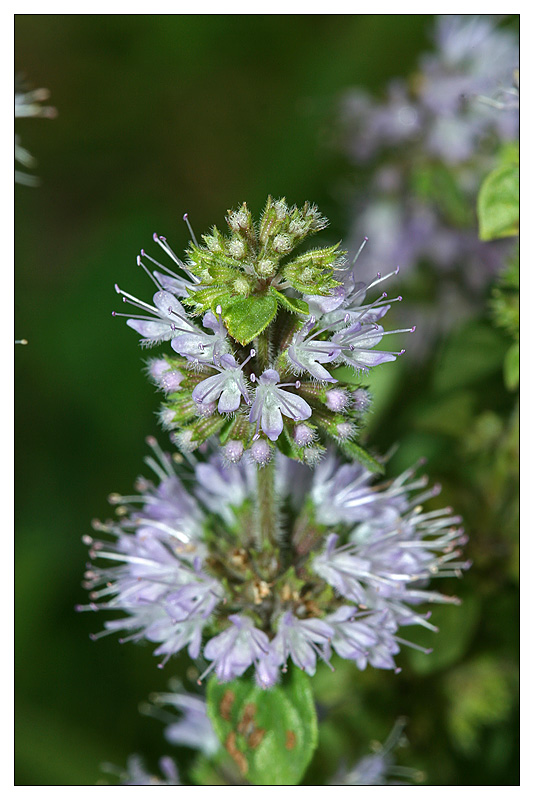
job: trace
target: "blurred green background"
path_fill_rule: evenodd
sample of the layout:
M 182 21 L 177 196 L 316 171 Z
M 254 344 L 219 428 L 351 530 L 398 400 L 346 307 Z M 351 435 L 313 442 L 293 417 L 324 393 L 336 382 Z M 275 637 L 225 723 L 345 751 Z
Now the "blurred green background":
M 16 120 L 21 143 L 38 159 L 39 187 L 15 186 L 15 335 L 30 342 L 16 350 L 16 783 L 20 785 L 92 785 L 102 779 L 101 762 L 123 766 L 129 753 L 142 753 L 150 766 L 171 749 L 163 740 L 161 724 L 138 714 L 137 707 L 186 663 L 179 659 L 160 672 L 149 647 L 121 645 L 112 637 L 93 643 L 88 635 L 101 629 L 104 618 L 73 611 L 86 597 L 81 583 L 88 551 L 81 541 L 94 517 L 109 517 L 107 495 L 112 491 L 128 492 L 143 467 L 146 434 L 165 436 L 157 427 L 158 397 L 142 372 L 144 358 L 134 333 L 110 313 L 119 307 L 114 282 L 145 299 L 152 289 L 135 260 L 142 246 L 149 249 L 154 231 L 166 235 L 178 254 L 189 241 L 182 217 L 187 210 L 197 236 L 214 224 L 222 227 L 226 210 L 245 200 L 257 215 L 269 193 L 300 205 L 309 198 L 331 219 L 331 242 L 346 236 L 350 220 L 345 188 L 358 177 L 334 148 L 333 119 L 342 92 L 357 85 L 377 92 L 392 76 L 408 74 L 429 43 L 431 15 L 95 15 L 17 15 L 15 29 L 15 67 L 33 87 L 48 87 L 58 118 Z M 413 652 L 402 654 L 400 676 L 341 665 L 333 685 L 320 670 L 315 683 L 322 708 L 331 710 L 306 783 L 325 782 L 345 757 L 349 764 L 368 751 L 370 739 L 383 739 L 400 713 L 410 719 L 403 763 L 425 770 L 429 784 L 517 784 L 517 574 L 514 566 L 516 445 L 512 398 L 502 383 L 501 364 L 507 345 L 505 335 L 493 327 L 482 309 L 466 338 L 462 330 L 440 344 L 430 364 L 400 363 L 375 371 L 376 407 L 368 441 L 384 452 L 396 441 L 401 444 L 391 469 L 401 468 L 426 454 L 429 474 L 444 483 L 444 503 L 452 502 L 465 519 L 473 541 L 467 553 L 476 563 L 462 584 L 450 587 L 466 601 L 461 609 L 436 609 L 443 630 L 434 640 L 435 654 L 426 662 Z

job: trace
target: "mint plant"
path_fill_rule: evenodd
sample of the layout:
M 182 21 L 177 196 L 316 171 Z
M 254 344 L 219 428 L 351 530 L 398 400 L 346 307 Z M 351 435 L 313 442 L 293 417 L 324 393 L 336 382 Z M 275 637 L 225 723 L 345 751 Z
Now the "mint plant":
M 306 203 L 301 209 L 270 197 L 257 224 L 246 205 L 228 213 L 226 235 L 214 227 L 199 244 L 194 236 L 184 259 L 178 258 L 164 237 L 153 236 L 165 256 L 161 263 L 143 250 L 137 261 L 157 287 L 151 304 L 115 287 L 124 302 L 135 307 L 136 313 L 123 314 L 145 347 L 166 344 L 163 354 L 148 361 L 148 372 L 165 397 L 159 416 L 177 450 L 172 456 L 150 436 L 152 478 L 138 478 L 133 495 L 111 495 L 118 518 L 95 526 L 100 538 L 86 537 L 92 561 L 85 578 L 91 601 L 84 609 L 120 613 L 105 622 L 102 634 L 123 631 L 122 641 L 149 641 L 162 667 L 184 649 L 196 665 L 198 685 L 206 687 L 207 716 L 221 745 L 195 774 L 201 785 L 214 772 L 226 782 L 278 785 L 300 783 L 319 739 L 312 680 L 319 660 L 335 671 L 336 658 L 350 659 L 359 671 L 371 667 L 399 672 L 395 659 L 402 645 L 423 649 L 402 636 L 402 628 L 417 625 L 434 630 L 426 604 L 459 602 L 427 585 L 432 578 L 458 576 L 470 565 L 460 557 L 466 538 L 459 518 L 448 508 L 425 510 L 425 503 L 440 493 L 420 472 L 421 463 L 395 477 L 384 477 L 386 461 L 367 451 L 358 440 L 371 402 L 365 378 L 370 368 L 393 361 L 405 351 L 378 350 L 386 335 L 414 333 L 414 328 L 386 331 L 382 322 L 395 299 L 377 289 L 395 272 L 362 283 L 339 244 L 305 250 L 303 241 L 328 225 L 315 206 Z M 166 776 L 179 774 L 166 764 Z

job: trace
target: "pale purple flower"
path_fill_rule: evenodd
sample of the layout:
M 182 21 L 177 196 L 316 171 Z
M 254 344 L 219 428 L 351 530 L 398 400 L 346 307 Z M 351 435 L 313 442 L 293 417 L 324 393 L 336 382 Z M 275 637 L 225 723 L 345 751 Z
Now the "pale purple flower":
M 350 770 L 342 769 L 329 784 L 336 786 L 386 786 L 395 785 L 406 786 L 418 783 L 424 778 L 423 774 L 417 770 L 409 767 L 397 766 L 394 760 L 393 751 L 401 741 L 406 723 L 405 719 L 399 718 L 384 744 L 373 747 L 373 753 L 360 759 Z
M 518 62 L 518 44 L 516 32 L 499 25 L 499 18 L 491 15 L 436 15 L 433 32 L 434 50 L 420 57 L 415 73 L 406 79 L 392 81 L 383 99 L 376 99 L 359 89 L 347 95 L 341 115 L 346 123 L 346 152 L 357 165 L 367 165 L 371 177 L 353 201 L 354 224 L 351 236 L 355 250 L 365 235 L 373 244 L 364 265 L 367 276 L 389 264 L 400 264 L 404 275 L 420 266 L 429 277 L 432 266 L 439 275 L 439 290 L 424 322 L 427 335 L 413 346 L 421 353 L 426 351 L 436 334 L 455 326 L 485 294 L 487 286 L 510 253 L 510 241 L 480 242 L 475 220 L 468 210 L 475 210 L 477 192 L 503 142 L 517 140 L 519 123 L 518 102 L 509 104 L 491 100 L 512 85 Z M 447 175 L 458 196 L 457 211 L 437 197 L 416 190 L 425 174 L 437 182 Z M 427 315 L 420 303 L 418 314 Z M 518 100 L 514 87 L 510 96 Z
M 122 612 L 124 616 L 105 622 L 105 632 L 126 631 L 129 635 L 123 640 L 147 640 L 158 644 L 154 654 L 167 658 L 185 647 L 193 659 L 199 655 L 203 631 L 217 605 L 224 596 L 224 590 L 218 580 L 203 571 L 203 561 L 206 551 L 205 544 L 201 541 L 205 515 L 195 497 L 185 490 L 173 469 L 172 463 L 153 439 L 148 439 L 159 461 L 149 457 L 147 461 L 161 479 L 158 487 L 141 477 L 137 483 L 138 495 L 128 496 L 112 495 L 111 501 L 125 509 L 119 523 L 95 524 L 96 529 L 106 532 L 113 539 L 101 541 L 86 537 L 92 559 L 107 561 L 108 566 L 101 567 L 91 566 L 86 575 L 87 585 L 91 590 L 91 604 L 83 609 L 92 610 L 102 609 Z
M 146 258 L 154 265 L 160 268 L 162 272 L 154 270 L 152 274 L 156 281 L 161 287 L 178 297 L 188 297 L 192 294 L 199 283 L 199 279 L 190 272 L 187 266 L 174 252 L 168 243 L 166 237 L 153 233 L 153 239 L 178 268 L 182 274 L 178 274 L 159 262 L 142 250 L 138 262 L 150 277 L 150 271 L 142 262 L 141 258 Z
M 384 332 L 382 326 L 375 324 L 364 325 L 360 322 L 356 322 L 333 336 L 333 340 L 341 349 L 343 361 L 358 370 L 366 372 L 370 368 L 386 362 L 394 361 L 400 353 L 372 350 L 375 346 L 381 342 Z
M 250 399 L 241 367 L 231 354 L 223 354 L 220 359 L 220 366 L 214 363 L 213 367 L 218 370 L 219 374 L 208 377 L 197 385 L 193 391 L 192 396 L 195 403 L 204 404 L 214 402 L 219 398 L 218 405 L 219 413 L 231 413 L 238 410 L 242 396 L 246 403 L 250 404 Z
M 314 572 L 326 581 L 342 596 L 364 607 L 368 607 L 367 583 L 373 580 L 374 576 L 371 570 L 371 562 L 367 559 L 358 557 L 352 549 L 347 552 L 343 547 L 335 549 L 340 537 L 335 533 L 328 535 L 324 551 L 314 558 L 312 566 Z
M 113 312 L 115 316 L 128 316 L 127 325 L 142 336 L 141 342 L 142 346 L 153 346 L 169 340 L 173 349 L 189 361 L 197 363 L 211 363 L 230 349 L 226 336 L 226 329 L 222 321 L 211 312 L 207 312 L 203 318 L 203 326 L 212 330 L 211 334 L 198 328 L 190 319 L 182 305 L 170 291 L 161 289 L 154 294 L 152 306 L 122 290 L 116 284 L 115 291 L 123 296 L 123 301 L 135 306 L 145 313 L 136 315 L 124 315 Z
M 285 390 L 279 385 L 280 377 L 277 371 L 273 369 L 268 369 L 259 378 L 254 401 L 249 416 L 249 421 L 257 424 L 257 433 L 261 429 L 271 441 L 276 441 L 283 430 L 282 414 L 296 421 L 308 419 L 312 414 L 312 409 L 304 399 L 295 394 Z
M 389 524 L 395 522 L 403 510 L 407 508 L 406 491 L 403 481 L 411 472 L 403 473 L 402 477 L 380 492 L 372 485 L 375 479 L 374 475 L 359 463 L 343 463 L 330 451 L 314 471 L 310 493 L 316 509 L 317 520 L 323 524 L 329 525 L 341 523 L 346 524 L 354 524 L 358 522 L 371 521 L 375 524 Z M 421 480 L 415 484 L 417 488 L 425 484 Z
M 334 634 L 329 645 L 340 657 L 354 661 L 359 669 L 364 670 L 369 663 L 376 668 L 396 670 L 396 666 L 393 657 L 400 649 L 395 637 L 397 626 L 390 615 L 386 613 L 376 613 L 372 614 L 359 612 L 354 606 L 342 606 L 333 613 L 327 616 L 324 620 L 334 629 Z
M 287 356 L 291 365 L 298 373 L 307 372 L 319 381 L 336 383 L 338 381 L 321 365 L 337 360 L 341 354 L 341 347 L 328 340 L 319 340 L 315 338 L 324 331 L 319 330 L 312 335 L 311 331 L 315 328 L 316 321 L 315 317 L 311 316 L 294 336 L 292 341 L 287 351 Z
M 177 768 L 173 760 L 167 756 L 162 757 L 159 761 L 159 767 L 162 773 L 163 778 L 148 772 L 141 758 L 135 755 L 128 757 L 126 771 L 120 774 L 121 780 L 119 785 L 130 786 L 176 786 L 181 785 Z M 106 766 L 104 771 L 111 772 L 118 772 L 115 768 Z
M 280 666 L 286 666 L 289 656 L 298 667 L 311 675 L 315 674 L 317 656 L 327 661 L 324 649 L 334 634 L 334 629 L 326 622 L 317 618 L 299 619 L 291 612 L 285 612 L 277 622 L 277 633 L 271 644 L 271 652 Z
M 189 747 L 200 751 L 209 757 L 215 754 L 221 746 L 207 713 L 205 699 L 189 692 L 181 691 L 173 691 L 154 695 L 153 701 L 156 705 L 153 710 L 151 706 L 147 712 L 164 720 L 167 724 L 164 733 L 166 739 L 173 745 Z M 172 718 L 170 714 L 164 717 L 159 711 L 160 706 L 170 706 L 181 713 L 180 717 Z
M 148 373 L 156 385 L 163 391 L 168 394 L 178 391 L 185 376 L 179 370 L 172 368 L 165 358 L 159 358 L 157 359 L 151 359 L 148 363 Z
M 435 629 L 419 606 L 427 602 L 457 602 L 426 587 L 434 576 L 457 576 L 470 565 L 457 559 L 466 538 L 450 508 L 424 512 L 422 503 L 438 493 L 410 470 L 380 486 L 362 465 L 341 464 L 330 452 L 314 472 L 277 452 L 275 492 L 293 526 L 285 531 L 287 547 L 317 590 L 318 609 L 312 611 L 298 591 L 287 591 L 282 572 L 274 572 L 272 580 L 255 571 L 255 531 L 250 512 L 257 500 L 259 464 L 269 451 L 227 466 L 221 453 L 202 462 L 190 457 L 195 481 L 188 492 L 176 474 L 172 460 L 149 438 L 155 457 L 146 459 L 159 478 L 158 485 L 139 477 L 133 496 L 112 495 L 110 501 L 119 508 L 119 521 L 94 526 L 109 535 L 107 541 L 86 537 L 92 559 L 105 566 L 90 566 L 86 574 L 91 603 L 83 609 L 117 611 L 120 616 L 105 622 L 104 634 L 122 630 L 124 640 L 153 642 L 162 667 L 171 656 L 185 649 L 193 660 L 202 655 L 210 662 L 201 679 L 214 670 L 220 681 L 229 681 L 253 667 L 258 684 L 266 689 L 276 683 L 289 660 L 312 676 L 319 657 L 328 664 L 332 652 L 355 663 L 358 668 L 395 669 L 394 657 L 405 640 L 397 636 L 399 627 L 416 624 Z M 265 439 L 257 438 L 253 444 L 271 447 Z M 336 592 L 324 592 L 327 584 Z
M 211 512 L 219 515 L 230 526 L 234 525 L 236 521 L 234 510 L 242 506 L 246 499 L 253 496 L 256 488 L 256 468 L 244 459 L 239 464 L 225 465 L 224 458 L 214 454 L 208 461 L 198 463 L 195 470 L 196 485 L 195 494 L 201 503 Z
M 222 319 L 216 316 L 209 310 L 203 317 L 202 323 L 204 328 L 208 328 L 214 332 L 210 334 L 195 327 L 174 337 L 171 343 L 172 348 L 180 355 L 186 357 L 188 361 L 204 364 L 220 363 L 222 356 L 230 351 L 230 345 L 227 339 L 227 332 Z
M 266 634 L 255 627 L 251 619 L 243 615 L 234 614 L 227 617 L 232 625 L 220 634 L 211 639 L 204 649 L 204 657 L 212 663 L 202 678 L 213 669 L 219 679 L 224 682 L 229 681 L 243 674 L 249 666 L 259 661 L 269 651 L 269 640 Z
M 451 598 L 423 588 L 429 579 L 438 575 L 457 576 L 469 566 L 469 562 L 458 562 L 459 548 L 465 541 L 463 529 L 456 527 L 461 518 L 450 516 L 450 508 L 424 514 L 416 501 L 427 498 L 428 494 L 417 498 L 400 519 L 384 526 L 362 523 L 354 529 L 347 544 L 338 547 L 339 536 L 334 533 L 328 535 L 324 550 L 313 559 L 312 569 L 341 595 L 364 608 L 387 610 L 398 625 L 419 624 L 431 627 L 424 616 L 414 612 L 410 607 L 425 602 L 456 602 Z
M 133 329 L 142 336 L 141 344 L 145 346 L 152 346 L 165 341 L 172 341 L 178 335 L 185 332 L 192 335 L 197 329 L 195 325 L 191 323 L 184 309 L 178 300 L 169 291 L 159 290 L 153 295 L 153 307 L 122 290 L 116 284 L 115 291 L 123 296 L 123 300 L 145 312 L 143 315 L 130 316 L 127 320 L 127 325 Z

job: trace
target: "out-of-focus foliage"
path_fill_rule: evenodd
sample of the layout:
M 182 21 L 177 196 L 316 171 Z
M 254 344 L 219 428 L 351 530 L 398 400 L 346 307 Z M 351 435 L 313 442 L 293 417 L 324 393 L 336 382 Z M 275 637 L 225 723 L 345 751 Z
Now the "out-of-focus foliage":
M 477 206 L 479 225 L 479 235 L 482 240 L 490 240 L 517 235 L 519 231 L 519 156 L 518 143 L 504 147 L 498 166 L 484 179 L 478 195 Z
M 39 188 L 16 187 L 16 323 L 31 344 L 16 351 L 16 465 L 17 471 L 16 552 L 17 784 L 93 785 L 101 778 L 100 763 L 126 764 L 130 753 L 142 753 L 150 771 L 171 747 L 162 741 L 160 722 L 137 714 L 137 705 L 177 674 L 193 687 L 198 676 L 179 656 L 159 672 L 150 649 L 103 639 L 93 644 L 88 636 L 99 622 L 73 610 L 85 598 L 80 583 L 87 554 L 80 540 L 93 518 L 106 515 L 109 490 L 125 491 L 142 467 L 145 434 L 160 434 L 155 416 L 157 397 L 141 372 L 144 356 L 133 333 L 110 318 L 116 303 L 113 282 L 127 282 L 134 294 L 143 294 L 146 284 L 134 258 L 155 230 L 172 237 L 175 251 L 185 250 L 189 237 L 180 219 L 187 210 L 197 232 L 223 222 L 219 211 L 247 199 L 257 215 L 268 193 L 296 202 L 314 201 L 333 222 L 327 232 L 333 244 L 347 235 L 347 163 L 327 148 L 338 98 L 352 85 L 378 92 L 392 77 L 409 75 L 421 53 L 430 50 L 431 15 L 224 16 L 192 15 L 23 15 L 16 19 L 16 68 L 34 84 L 48 86 L 59 114 L 53 125 L 18 124 L 25 146 L 39 157 Z M 422 770 L 429 785 L 512 785 L 518 782 L 517 652 L 518 648 L 518 426 L 516 361 L 518 262 L 506 267 L 480 306 L 445 336 L 438 336 L 426 359 L 377 368 L 369 382 L 375 401 L 364 444 L 379 453 L 390 452 L 392 474 L 426 456 L 428 475 L 444 484 L 435 508 L 449 504 L 464 517 L 472 568 L 462 582 L 444 580 L 442 589 L 460 595 L 463 606 L 432 611 L 440 635 L 421 634 L 416 642 L 436 649 L 430 657 L 404 648 L 399 675 L 357 668 L 334 657 L 335 675 L 322 666 L 313 680 L 319 714 L 319 745 L 302 783 L 323 784 L 369 751 L 370 740 L 385 741 L 396 717 L 407 716 L 407 746 L 397 753 L 400 764 Z M 463 215 L 456 184 L 447 171 L 419 173 L 418 196 L 441 198 L 453 219 Z M 422 309 L 415 336 L 425 337 L 425 313 L 433 308 L 441 285 L 428 261 L 410 284 L 410 305 Z M 174 749 L 182 783 L 218 781 L 206 758 L 181 748 Z M 472 199 L 466 213 L 476 234 L 476 203 Z M 500 25 L 513 29 L 517 21 L 507 17 Z

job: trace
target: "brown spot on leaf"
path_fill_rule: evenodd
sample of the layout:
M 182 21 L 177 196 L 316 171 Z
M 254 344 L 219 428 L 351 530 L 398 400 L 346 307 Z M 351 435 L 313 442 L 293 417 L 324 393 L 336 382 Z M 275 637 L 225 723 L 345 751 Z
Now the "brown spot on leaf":
M 252 750 L 259 746 L 264 737 L 265 733 L 265 729 L 261 728 L 255 728 L 250 734 L 247 740 L 248 745 Z
M 236 735 L 233 730 L 228 736 L 225 742 L 225 747 L 229 755 L 233 759 L 242 775 L 246 775 L 248 771 L 248 763 L 243 753 L 236 747 Z
M 235 700 L 235 693 L 230 690 L 226 690 L 222 698 L 219 709 L 222 718 L 228 721 L 230 720 L 230 714 L 232 706 Z
M 240 734 L 246 735 L 251 732 L 254 728 L 254 717 L 256 713 L 257 709 L 256 705 L 253 703 L 247 703 L 244 708 L 243 715 L 238 725 L 237 730 Z
M 286 739 L 285 746 L 287 750 L 293 750 L 296 744 L 296 737 L 294 732 L 290 730 L 286 732 Z

